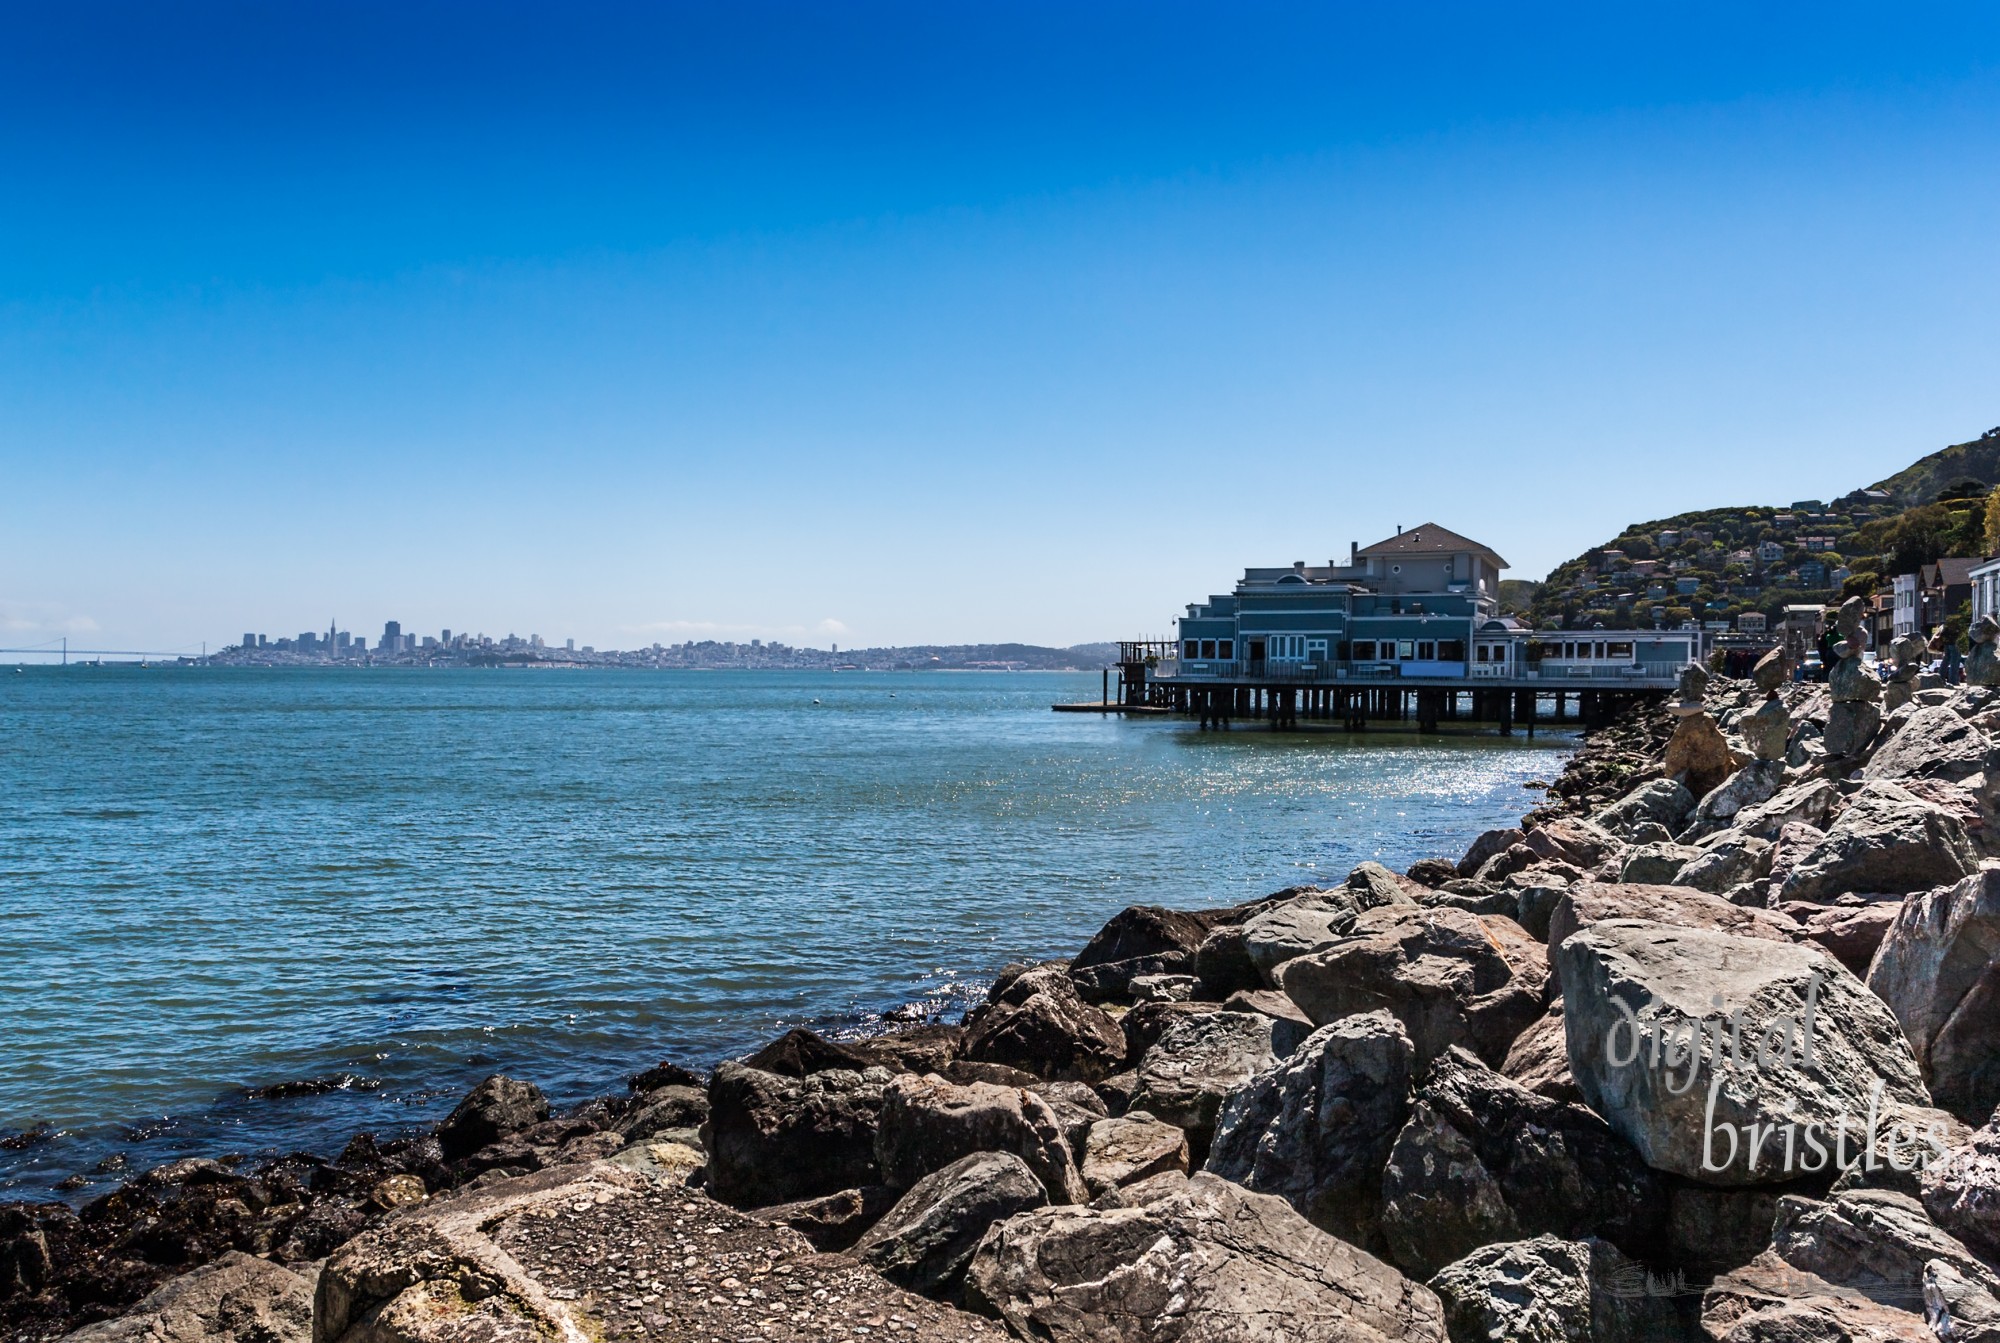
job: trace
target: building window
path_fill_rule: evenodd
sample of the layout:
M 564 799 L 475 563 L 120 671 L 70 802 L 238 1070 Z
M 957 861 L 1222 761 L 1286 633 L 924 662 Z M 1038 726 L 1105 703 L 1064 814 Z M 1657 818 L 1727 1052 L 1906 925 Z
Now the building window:
M 1396 655 L 1399 660 L 1413 660 L 1415 655 L 1415 643 L 1411 640 L 1399 640 L 1396 644 Z
M 1436 661 L 1436 642 L 1427 640 L 1418 642 L 1416 658 L 1421 661 Z
M 1373 661 L 1377 656 L 1375 640 L 1357 640 L 1352 642 L 1352 661 Z
M 1233 640 L 1224 639 L 1218 642 L 1219 657 L 1224 660 L 1232 659 L 1234 655 L 1233 648 Z
M 1634 645 L 1629 642 L 1613 642 L 1606 645 L 1607 649 L 1607 656 L 1614 659 L 1631 659 L 1634 655 Z
M 1463 641 L 1455 640 L 1444 640 L 1437 643 L 1437 656 L 1441 661 L 1456 662 L 1461 662 L 1465 660 L 1465 646 Z
M 1483 664 L 1489 662 L 1490 654 L 1491 651 L 1490 646 L 1481 645 L 1476 647 L 1476 661 Z
M 1196 659 L 1200 656 L 1198 640 L 1184 640 L 1183 656 L 1190 660 Z
M 1201 640 L 1201 656 L 1204 658 L 1214 658 L 1216 655 L 1216 642 L 1213 640 Z
M 1308 660 L 1315 663 L 1325 662 L 1327 651 L 1327 641 L 1323 639 L 1307 640 L 1306 655 Z

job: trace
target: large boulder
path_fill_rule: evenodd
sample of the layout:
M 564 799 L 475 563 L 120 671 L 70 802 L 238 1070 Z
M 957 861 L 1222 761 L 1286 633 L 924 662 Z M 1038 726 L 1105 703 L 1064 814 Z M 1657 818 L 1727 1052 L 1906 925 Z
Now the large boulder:
M 1019 1157 L 1007 1152 L 982 1151 L 970 1154 L 921 1178 L 853 1248 L 853 1256 L 899 1286 L 929 1295 L 938 1296 L 955 1288 L 979 1243 L 994 1223 L 1048 1203 L 1042 1182 Z
M 1895 734 L 1876 749 L 1860 776 L 1868 780 L 1899 780 L 1922 777 L 1961 782 L 1983 771 L 1991 742 L 1983 731 L 1950 707 L 1919 707 Z
M 1731 825 L 1736 816 L 1745 809 L 1771 800 L 1784 787 L 1786 771 L 1785 761 L 1778 759 L 1757 759 L 1739 769 L 1701 798 L 1688 828 L 1682 837 L 1704 834 Z
M 814 1198 L 750 1210 L 752 1216 L 767 1223 L 788 1227 L 804 1236 L 816 1249 L 829 1252 L 845 1251 L 898 1202 L 904 1192 L 884 1185 L 872 1185 Z
M 1101 1002 L 1125 997 L 1132 979 L 1139 975 L 1193 972 L 1194 953 L 1222 915 L 1215 911 L 1180 911 L 1154 906 L 1131 906 L 1118 913 L 1091 939 L 1070 965 L 1069 974 L 1086 1001 Z
M 1705 837 L 1699 846 L 1703 850 L 1700 856 L 1686 864 L 1674 877 L 1671 884 L 1685 886 L 1734 899 L 1736 890 L 1767 875 L 1774 856 L 1773 847 L 1768 841 L 1745 835 L 1732 828 Z
M 1627 851 L 1623 858 L 1619 872 L 1620 883 L 1669 885 L 1684 867 L 1703 856 L 1705 851 L 1692 846 L 1671 842 L 1657 842 L 1637 846 Z
M 1525 840 L 1525 832 L 1518 828 L 1503 828 L 1484 832 L 1476 837 L 1456 866 L 1457 876 L 1471 879 L 1492 858 Z
M 1165 1123 L 1143 1111 L 1133 1111 L 1120 1118 L 1107 1118 L 1092 1125 L 1087 1136 L 1080 1170 L 1091 1195 L 1100 1195 L 1108 1190 L 1134 1184 L 1174 1170 L 1185 1174 L 1190 1166 L 1186 1133 L 1177 1126 Z
M 968 1275 L 968 1294 L 1001 1317 L 1019 1336 L 1051 1343 L 1445 1343 L 1442 1309 L 1435 1295 L 1374 1257 L 1316 1229 L 1281 1199 L 1250 1192 L 1208 1173 L 1199 1173 L 1168 1195 L 1142 1206 L 1110 1209 L 1046 1208 L 1017 1216 L 995 1227 L 978 1248 Z
M 230 1250 L 218 1259 L 165 1283 L 115 1319 L 87 1326 L 67 1336 L 63 1343 L 312 1343 L 313 1282 L 307 1277 L 261 1258 Z
M 782 1204 L 881 1182 L 875 1159 L 875 1127 L 889 1073 L 879 1067 L 862 1073 L 835 1069 L 793 1079 L 731 1062 L 718 1066 L 709 1085 L 709 1117 L 700 1132 L 708 1160 L 708 1187 L 715 1197 L 743 1208 Z
M 1192 967 L 1199 985 L 1199 996 L 1219 1001 L 1240 990 L 1254 990 L 1266 987 L 1266 981 L 1248 952 L 1246 932 L 1242 923 L 1219 926 L 1208 934 L 1194 953 Z
M 1604 1122 L 1584 1108 L 1539 1097 L 1490 1070 L 1464 1050 L 1454 1050 L 1436 1063 L 1391 1151 L 1383 1178 L 1382 1230 L 1394 1261 L 1424 1278 L 1483 1245 L 1549 1233 L 1567 1237 L 1599 1235 L 1636 1254 L 1656 1250 L 1662 1235 L 1666 1201 L 1664 1184 Z
M 1842 759 L 1857 758 L 1865 754 L 1881 726 L 1883 715 L 1880 705 L 1873 702 L 1835 699 L 1828 710 L 1823 737 L 1826 752 L 1831 756 Z
M 1093 1080 L 1115 1073 L 1124 1061 L 1124 1037 L 1114 1019 L 1083 1000 L 1063 963 L 1048 963 L 998 978 L 987 1001 L 968 1015 L 960 1055 L 966 1060 L 1007 1065 L 1053 1080 Z
M 1548 944 L 1552 956 L 1570 937 L 1608 919 L 1641 919 L 1683 927 L 1706 929 L 1772 941 L 1792 942 L 1800 930 L 1795 921 L 1775 911 L 1741 906 L 1690 886 L 1628 883 L 1586 883 L 1571 888 L 1558 900 L 1550 921 Z M 1551 961 L 1551 980 L 1560 986 L 1560 959 Z
M 1523 842 L 1541 859 L 1548 862 L 1567 864 L 1580 870 L 1589 870 L 1617 852 L 1621 845 L 1619 839 L 1593 823 L 1572 817 L 1550 820 L 1528 832 Z
M 1387 890 L 1368 884 L 1305 893 L 1267 908 L 1246 920 L 1242 928 L 1245 949 L 1264 986 L 1275 986 L 1277 969 L 1287 962 L 1331 946 L 1349 933 L 1358 917 L 1368 910 L 1389 906 L 1415 908 L 1415 901 L 1399 889 Z
M 1177 1020 L 1139 1061 L 1139 1085 L 1132 1104 L 1188 1132 L 1191 1152 L 1197 1161 L 1206 1156 L 1224 1100 L 1277 1059 L 1272 1047 L 1273 1019 L 1260 1014 L 1218 1012 Z
M 1991 1292 L 2000 1291 L 2000 1276 L 1971 1253 L 1965 1245 L 1931 1222 L 1919 1201 L 1904 1194 L 1884 1189 L 1860 1189 L 1839 1193 L 1825 1201 L 1793 1196 L 1781 1198 L 1772 1233 L 1772 1246 L 1787 1263 L 1838 1285 L 1855 1289 L 1882 1303 L 1912 1310 L 1922 1299 L 1925 1266 L 1938 1259 Z
M 2000 1263 L 2000 1114 L 1962 1142 L 1951 1144 L 1944 1155 L 1925 1164 L 1921 1178 L 1921 1197 L 1927 1211 L 1938 1225 L 1990 1259 Z
M 1663 753 L 1662 767 L 1668 776 L 1682 781 L 1698 798 L 1722 783 L 1739 763 L 1714 719 L 1704 711 L 1681 717 Z
M 1919 1312 L 1890 1307 L 1878 1304 L 1857 1290 L 1839 1286 L 1788 1263 L 1769 1249 L 1747 1263 L 1714 1279 L 1702 1296 L 1701 1317 L 1704 1334 L 1716 1343 L 1939 1343 Z
M 1612 919 L 1570 937 L 1555 954 L 1562 977 L 1570 1068 L 1585 1100 L 1655 1168 L 1716 1185 L 1772 1184 L 1828 1169 L 1837 1124 L 1858 1137 L 1864 1116 L 1875 1115 L 1880 1134 L 1899 1121 L 1923 1125 L 1937 1118 L 1908 1045 L 1888 1008 L 1826 952 L 1809 944 L 1791 944 L 1642 920 Z
M 1826 779 L 1816 778 L 1791 785 L 1764 802 L 1742 808 L 1732 820 L 1732 827 L 1747 836 L 1775 841 L 1784 826 L 1798 822 L 1820 828 L 1842 800 L 1839 788 Z
M 873 1153 L 883 1182 L 895 1188 L 911 1188 L 924 1177 L 976 1152 L 1009 1152 L 1020 1158 L 1041 1182 L 1053 1203 L 1081 1203 L 1089 1198 L 1058 1115 L 1046 1099 L 1027 1089 L 986 1083 L 956 1084 L 935 1075 L 904 1074 L 892 1080 L 883 1090 Z
M 1868 986 L 1888 1004 L 1907 1035 L 1937 1103 L 1970 1121 L 1978 1121 L 2000 1104 L 2000 869 L 1977 872 L 1954 885 L 1907 897 L 1889 928 L 1869 972 Z
M 455 1107 L 438 1129 L 437 1137 L 447 1160 L 463 1158 L 499 1140 L 519 1134 L 550 1118 L 550 1110 L 545 1095 L 534 1084 L 496 1074 L 485 1079 Z
M 1854 906 L 1809 906 L 1801 909 L 1804 937 L 1827 950 L 1859 977 L 1866 977 L 1877 952 L 1900 913 L 1901 901 L 1878 901 Z
M 1402 1023 L 1415 1047 L 1419 1071 L 1451 1045 L 1463 1045 L 1493 1064 L 1503 1060 L 1514 1039 L 1544 1011 L 1548 997 L 1548 962 L 1545 948 L 1508 917 L 1476 915 L 1452 908 L 1421 909 L 1392 907 L 1367 912 L 1358 917 L 1349 936 L 1323 952 L 1286 963 L 1279 972 L 1280 986 L 1314 1023 L 1323 1025 L 1360 1012 L 1386 1007 Z
M 1962 823 L 1955 816 L 1924 801 L 1892 782 L 1874 781 L 1864 785 L 1829 829 L 1824 843 L 1793 866 L 1780 893 L 1780 899 L 1828 902 L 1835 896 L 1850 892 L 1902 893 L 1955 882 L 1978 868 L 1978 859 Z
M 819 1072 L 841 1069 L 859 1073 L 871 1065 L 871 1061 L 861 1053 L 837 1042 L 831 1041 L 806 1028 L 793 1028 L 740 1061 L 745 1066 L 770 1073 L 799 1078 Z
M 1383 1168 L 1408 1115 L 1415 1055 L 1405 1029 L 1389 1012 L 1355 1014 L 1317 1030 L 1289 1057 L 1263 1070 L 1227 1099 L 1205 1169 L 1258 1192 L 1282 1196 L 1317 1226 L 1351 1243 L 1365 1246 L 1375 1242 L 1380 1210 Z
M 1657 823 L 1675 834 L 1684 828 L 1698 801 L 1684 783 L 1673 779 L 1657 779 L 1636 786 L 1617 802 L 1597 813 L 1594 821 L 1603 830 L 1629 841 L 1639 826 Z
M 1428 1283 L 1443 1302 L 1452 1343 L 1678 1343 L 1684 1336 L 1672 1304 L 1661 1292 L 1649 1296 L 1646 1270 L 1601 1239 L 1568 1240 L 1545 1234 L 1532 1239 L 1485 1246 L 1439 1271 Z

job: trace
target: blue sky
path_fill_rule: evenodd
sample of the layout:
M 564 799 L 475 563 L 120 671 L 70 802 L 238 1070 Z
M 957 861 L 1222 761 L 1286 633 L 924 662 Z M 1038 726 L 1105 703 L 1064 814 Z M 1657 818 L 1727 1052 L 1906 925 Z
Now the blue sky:
M 1980 5 L 765 5 L 77 4 L 7 7 L 0 91 L 0 645 L 57 637 L 159 649 L 316 627 L 470 629 L 618 646 L 706 637 L 856 644 L 1015 639 L 1052 643 L 1165 632 L 1180 603 L 1226 587 L 1243 564 L 1326 559 L 1406 524 L 1433 520 L 1487 540 L 1529 578 L 1634 519 L 1708 505 L 1838 494 L 2000 421 L 2000 10 Z

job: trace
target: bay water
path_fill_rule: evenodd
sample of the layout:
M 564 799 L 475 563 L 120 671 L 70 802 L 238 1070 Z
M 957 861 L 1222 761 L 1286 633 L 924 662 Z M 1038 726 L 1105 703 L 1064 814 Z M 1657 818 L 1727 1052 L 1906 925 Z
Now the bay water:
M 64 1176 L 85 1175 L 79 1198 L 117 1178 L 98 1163 L 135 1170 L 187 1155 L 335 1150 L 357 1131 L 398 1132 L 438 1119 L 467 1087 L 494 1070 L 537 1081 L 558 1104 L 622 1089 L 623 1076 L 665 1058 L 698 1068 L 757 1046 L 789 1025 L 862 1032 L 911 1002 L 953 1020 L 1007 961 L 1069 955 L 1125 904 L 1216 907 L 1303 882 L 1337 882 L 1354 863 L 1457 855 L 1479 830 L 1514 823 L 1574 746 L 1567 738 L 1199 730 L 1191 722 L 1050 713 L 1051 702 L 1097 698 L 1097 674 L 287 670 L 71 666 L 0 670 L 0 1139 L 0 1198 L 46 1196 Z

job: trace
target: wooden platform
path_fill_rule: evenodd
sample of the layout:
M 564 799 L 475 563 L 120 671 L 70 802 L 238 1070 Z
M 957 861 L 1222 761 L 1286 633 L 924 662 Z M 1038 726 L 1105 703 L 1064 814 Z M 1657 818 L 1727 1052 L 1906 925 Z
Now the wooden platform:
M 1165 706 L 1127 704 L 1111 701 L 1102 702 L 1059 703 L 1051 706 L 1054 712 L 1081 713 L 1121 714 L 1133 716 L 1167 716 L 1175 711 Z

